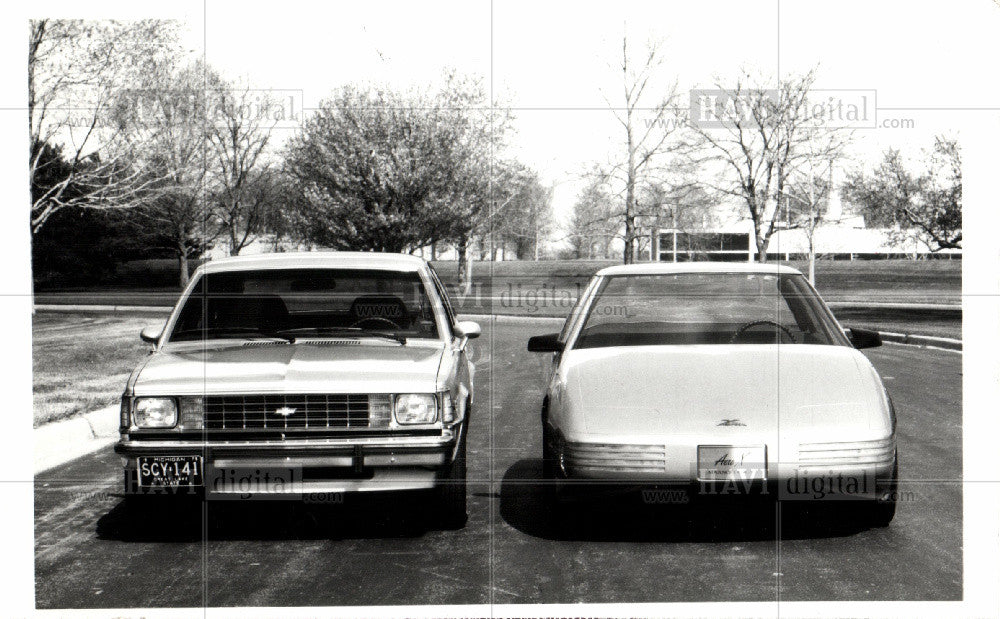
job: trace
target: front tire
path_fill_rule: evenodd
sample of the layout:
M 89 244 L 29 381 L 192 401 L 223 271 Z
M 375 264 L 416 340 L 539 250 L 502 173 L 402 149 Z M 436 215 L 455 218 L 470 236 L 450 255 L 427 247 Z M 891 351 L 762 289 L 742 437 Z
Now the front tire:
M 548 429 L 543 426 L 542 467 L 541 491 L 545 510 L 549 512 L 550 517 L 558 521 L 562 517 L 565 505 L 559 489 L 560 475 L 557 451 L 553 448 L 551 435 Z
M 898 456 L 894 462 L 891 477 L 880 485 L 885 495 L 880 498 L 865 505 L 864 521 L 867 525 L 874 528 L 883 528 L 889 526 L 895 516 L 897 503 L 898 473 Z
M 443 528 L 451 530 L 464 528 L 468 518 L 467 511 L 467 469 L 466 446 L 466 432 L 463 431 L 455 457 L 439 478 L 439 484 L 436 490 L 436 502 L 438 521 Z

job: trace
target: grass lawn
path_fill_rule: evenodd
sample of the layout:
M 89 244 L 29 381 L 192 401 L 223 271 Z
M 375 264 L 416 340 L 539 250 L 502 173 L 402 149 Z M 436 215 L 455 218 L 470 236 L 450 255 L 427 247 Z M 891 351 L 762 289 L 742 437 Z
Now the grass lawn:
M 139 340 L 138 333 L 143 327 L 164 320 L 161 316 L 94 314 L 51 312 L 37 312 L 33 320 L 33 413 L 35 426 L 48 422 L 88 412 L 118 402 L 130 372 L 147 353 L 149 346 Z

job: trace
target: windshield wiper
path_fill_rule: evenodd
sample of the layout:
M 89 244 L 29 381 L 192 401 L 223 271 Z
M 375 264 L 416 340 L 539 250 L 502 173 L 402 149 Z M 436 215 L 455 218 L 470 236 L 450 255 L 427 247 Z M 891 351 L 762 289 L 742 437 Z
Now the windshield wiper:
M 191 329 L 176 331 L 170 335 L 172 340 L 178 336 L 183 336 L 198 335 L 200 339 L 226 338 L 241 339 L 281 339 L 292 343 L 295 339 L 284 335 L 279 332 L 267 332 L 252 328 L 231 327 L 230 328 Z
M 366 330 L 359 327 L 300 327 L 302 328 L 285 329 L 277 332 L 282 337 L 288 338 L 290 342 L 295 342 L 298 334 L 314 332 L 321 336 L 334 336 L 373 337 L 393 340 L 405 346 L 407 339 L 405 336 L 393 332 Z

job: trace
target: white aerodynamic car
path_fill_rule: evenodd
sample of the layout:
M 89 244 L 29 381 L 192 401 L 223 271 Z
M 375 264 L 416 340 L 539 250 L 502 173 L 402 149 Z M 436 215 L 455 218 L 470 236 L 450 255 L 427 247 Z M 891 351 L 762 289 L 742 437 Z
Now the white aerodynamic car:
M 581 487 L 620 489 L 681 484 L 707 494 L 742 490 L 774 493 L 781 500 L 854 499 L 864 523 L 887 526 L 895 514 L 895 487 L 898 473 L 894 407 L 875 368 L 858 349 L 882 345 L 877 333 L 858 329 L 844 330 L 803 274 L 789 267 L 763 264 L 703 263 L 657 263 L 611 267 L 598 272 L 581 296 L 561 332 L 530 338 L 528 351 L 552 353 L 553 365 L 542 409 L 544 475 L 558 504 Z

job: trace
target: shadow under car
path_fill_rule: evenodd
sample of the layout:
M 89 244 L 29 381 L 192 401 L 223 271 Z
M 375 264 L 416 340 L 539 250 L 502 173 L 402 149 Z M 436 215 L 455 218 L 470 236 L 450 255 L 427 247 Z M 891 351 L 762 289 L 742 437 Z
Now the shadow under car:
M 839 537 L 855 534 L 868 528 L 849 514 L 852 501 L 778 501 L 773 491 L 765 495 L 758 491 L 734 495 L 702 495 L 696 488 L 663 486 L 644 488 L 630 487 L 616 494 L 598 494 L 566 503 L 553 510 L 546 501 L 541 459 L 521 459 L 508 468 L 502 480 L 499 495 L 500 515 L 509 525 L 525 534 L 548 540 L 654 542 L 711 542 L 757 541 Z

